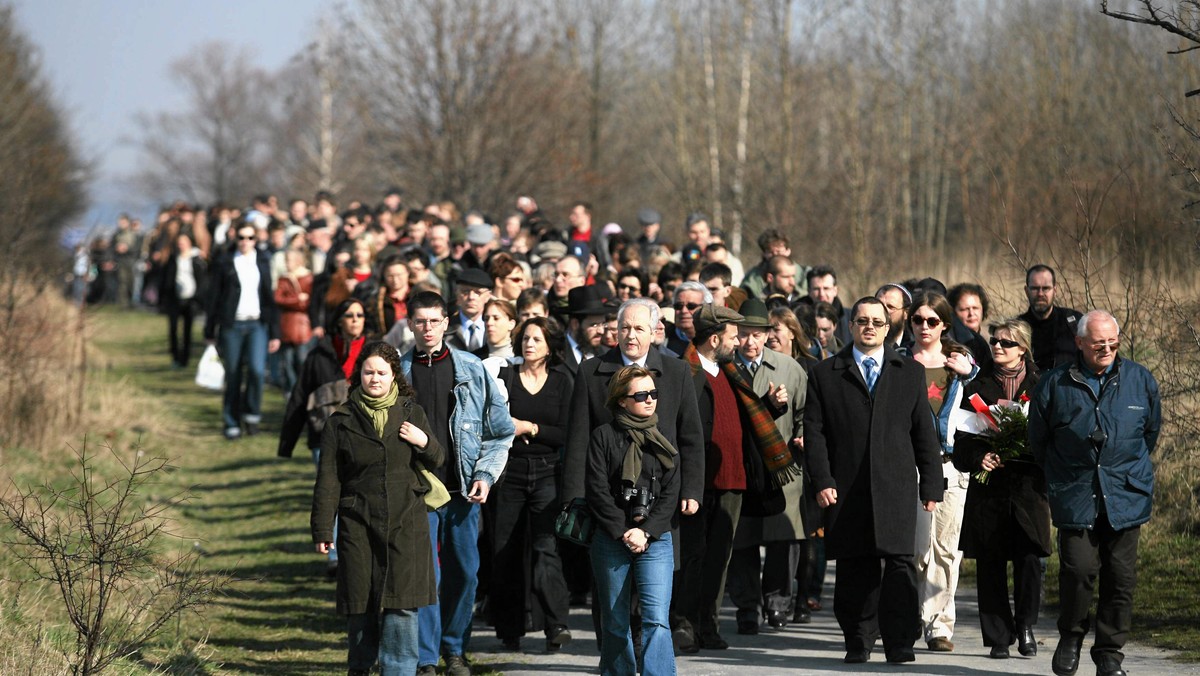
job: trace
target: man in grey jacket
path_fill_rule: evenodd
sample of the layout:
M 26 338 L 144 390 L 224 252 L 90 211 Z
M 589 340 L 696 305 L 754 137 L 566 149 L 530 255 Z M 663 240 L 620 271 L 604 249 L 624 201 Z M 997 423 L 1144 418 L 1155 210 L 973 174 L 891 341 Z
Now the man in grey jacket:
M 1161 423 L 1161 406 L 1157 382 L 1145 367 L 1118 356 L 1120 329 L 1113 315 L 1096 309 L 1078 320 L 1076 344 L 1080 352 L 1077 361 L 1057 366 L 1043 377 L 1033 396 L 1029 419 L 1030 449 L 1045 471 L 1052 519 L 1059 533 L 1061 610 L 1058 625 L 1060 640 L 1052 660 L 1052 670 L 1060 676 L 1070 676 L 1076 672 L 1083 640 L 1093 621 L 1091 607 L 1096 580 L 1101 584 L 1095 619 L 1096 640 L 1090 652 L 1099 676 L 1124 676 L 1122 648 L 1131 629 L 1138 540 L 1141 525 L 1150 518 L 1154 477 L 1150 455 L 1156 445 Z

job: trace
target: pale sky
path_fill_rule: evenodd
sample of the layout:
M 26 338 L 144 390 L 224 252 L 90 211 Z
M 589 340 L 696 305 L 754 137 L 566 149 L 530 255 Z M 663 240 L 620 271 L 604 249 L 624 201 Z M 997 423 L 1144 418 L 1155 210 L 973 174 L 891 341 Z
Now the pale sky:
M 43 76 L 49 81 L 57 102 L 66 115 L 83 157 L 95 164 L 91 195 L 94 208 L 85 216 L 83 226 L 98 221 L 110 221 L 121 209 L 144 213 L 146 206 L 120 183 L 134 169 L 138 153 L 121 140 L 136 135 L 132 117 L 137 111 L 179 108 L 182 99 L 168 78 L 168 65 L 203 43 L 215 40 L 251 46 L 259 65 L 272 70 L 281 66 L 310 40 L 319 14 L 332 10 L 335 3 L 304 0 L 14 0 L 18 29 L 36 46 Z

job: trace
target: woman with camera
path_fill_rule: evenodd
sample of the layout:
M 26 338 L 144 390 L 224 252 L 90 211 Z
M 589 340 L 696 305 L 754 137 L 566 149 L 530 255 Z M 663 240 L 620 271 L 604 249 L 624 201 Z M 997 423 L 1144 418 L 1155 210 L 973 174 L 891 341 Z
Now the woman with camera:
M 601 616 L 601 674 L 616 676 L 639 672 L 645 676 L 676 673 L 668 616 L 674 564 L 671 524 L 680 495 L 679 453 L 659 431 L 656 411 L 659 394 L 650 371 L 640 366 L 627 366 L 618 371 L 610 382 L 607 403 L 614 416 L 613 421 L 596 429 L 590 438 L 585 479 L 585 495 L 596 521 L 596 531 L 590 551 Z M 642 664 L 637 664 L 629 623 L 631 574 L 638 587 L 642 620 Z

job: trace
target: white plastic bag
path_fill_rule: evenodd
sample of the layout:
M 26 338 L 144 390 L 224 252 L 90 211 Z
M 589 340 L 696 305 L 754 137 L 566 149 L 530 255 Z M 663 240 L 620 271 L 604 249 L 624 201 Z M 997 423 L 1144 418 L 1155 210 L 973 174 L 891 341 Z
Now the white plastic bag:
M 194 382 L 201 387 L 211 390 L 219 391 L 223 390 L 225 379 L 225 371 L 215 345 L 208 345 L 200 359 Z

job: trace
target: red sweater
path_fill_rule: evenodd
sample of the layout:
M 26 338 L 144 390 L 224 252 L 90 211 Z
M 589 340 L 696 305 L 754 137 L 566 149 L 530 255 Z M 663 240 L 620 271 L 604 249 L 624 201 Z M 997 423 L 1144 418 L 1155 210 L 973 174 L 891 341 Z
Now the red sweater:
M 719 490 L 744 490 L 747 485 L 742 452 L 743 432 L 737 399 L 726 375 L 721 373 L 714 377 L 706 373 L 706 377 L 713 393 L 713 431 L 706 461 L 711 479 L 711 488 Z

